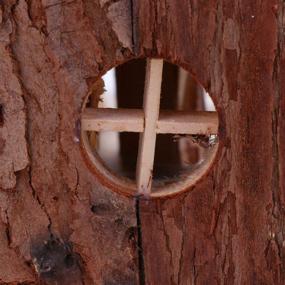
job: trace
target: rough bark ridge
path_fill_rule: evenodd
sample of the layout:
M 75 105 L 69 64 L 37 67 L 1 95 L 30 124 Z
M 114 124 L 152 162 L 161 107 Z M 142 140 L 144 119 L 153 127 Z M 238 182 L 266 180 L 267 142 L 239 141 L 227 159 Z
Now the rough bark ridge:
M 217 1 L 171 0 L 112 0 L 9 0 L 0 2 L 0 205 L 1 212 L 0 231 L 0 284 L 38 284 L 40 279 L 49 284 L 184 284 L 284 284 L 285 277 L 284 238 L 285 138 L 284 3 L 280 0 Z M 88 170 L 80 152 L 78 132 L 81 105 L 91 83 L 108 68 L 133 57 L 146 56 L 161 56 L 190 70 L 212 95 L 220 115 L 220 149 L 216 163 L 205 178 L 188 193 L 168 200 L 135 202 L 111 192 Z

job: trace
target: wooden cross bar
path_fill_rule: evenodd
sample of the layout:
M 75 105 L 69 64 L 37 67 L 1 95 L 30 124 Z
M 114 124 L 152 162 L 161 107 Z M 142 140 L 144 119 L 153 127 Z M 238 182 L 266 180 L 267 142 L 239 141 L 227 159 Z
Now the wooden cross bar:
M 152 173 L 153 169 L 155 148 L 156 138 L 156 126 L 159 116 L 160 98 L 162 78 L 163 64 L 163 60 L 159 60 L 148 60 L 147 63 L 145 83 L 144 96 L 144 102 L 143 106 L 144 112 L 144 131 L 140 134 L 139 150 L 137 162 L 136 176 L 137 178 L 137 185 L 139 193 L 148 196 L 151 190 L 152 178 Z
M 122 109 L 100 108 L 94 109 L 88 108 L 83 112 L 81 120 L 81 126 L 83 131 L 96 131 L 137 132 L 141 133 L 140 137 L 139 150 L 137 164 L 137 189 L 140 194 L 147 196 L 151 193 L 152 176 L 156 138 L 156 134 L 173 134 L 204 135 L 217 134 L 218 130 L 218 119 L 217 112 L 201 111 L 190 112 L 165 110 L 159 111 L 161 87 L 162 82 L 163 60 L 157 59 L 152 59 L 147 61 L 146 77 L 144 95 L 144 104 L 143 109 Z
M 125 109 L 103 108 L 93 109 L 95 108 L 87 108 L 82 115 L 81 127 L 86 131 L 97 131 L 95 132 L 104 131 L 129 132 L 143 132 L 144 128 L 144 114 L 142 109 Z M 216 112 L 208 111 L 196 111 L 192 112 L 182 111 L 162 110 L 157 121 L 155 130 L 157 134 L 202 134 L 206 135 L 211 134 L 216 134 L 218 127 L 218 118 Z

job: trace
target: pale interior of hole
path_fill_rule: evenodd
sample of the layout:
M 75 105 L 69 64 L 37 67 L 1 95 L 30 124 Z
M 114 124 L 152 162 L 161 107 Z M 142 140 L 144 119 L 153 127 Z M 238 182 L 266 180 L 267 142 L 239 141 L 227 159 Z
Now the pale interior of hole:
M 120 173 L 121 168 L 120 151 L 120 145 L 119 134 L 115 132 L 100 132 L 98 139 L 98 145 L 97 152 L 106 163 L 108 166 L 112 166 L 112 170 L 116 172 Z M 115 73 L 115 67 L 106 73 L 102 78 L 105 84 L 105 89 L 106 91 L 102 94 L 101 99 L 102 99 L 99 103 L 99 108 L 117 108 L 118 106 L 117 93 Z
M 115 132 L 100 132 L 98 136 L 98 145 L 96 150 L 99 155 L 109 169 L 110 168 L 114 173 L 119 175 L 129 177 L 127 178 L 135 179 L 135 165 L 132 173 L 127 173 L 123 166 L 123 164 L 120 152 L 120 140 L 119 133 Z M 117 90 L 116 81 L 116 76 L 115 67 L 105 74 L 102 78 L 105 84 L 105 91 L 102 95 L 99 105 L 100 108 L 118 108 Z M 180 169 L 174 165 L 171 167 L 178 171 L 166 170 L 171 166 L 161 165 L 165 168 L 162 172 L 162 175 L 154 175 L 154 179 L 161 180 L 167 180 L 167 178 L 175 178 L 182 174 L 183 169 L 189 167 L 189 162 L 185 156 L 187 149 L 189 150 L 189 138 L 180 137 L 177 142 L 181 158 L 181 165 Z M 187 94 L 185 91 L 188 76 L 188 72 L 181 68 L 179 68 L 178 73 L 177 107 L 177 110 L 183 110 L 183 102 Z M 216 110 L 213 102 L 208 93 L 203 89 L 201 93 L 204 108 L 201 110 L 210 111 L 214 111 Z M 200 155 L 199 161 L 196 164 L 202 161 L 205 150 L 199 147 Z M 159 163 L 156 166 L 159 172 Z M 159 185 L 161 182 L 158 182 Z

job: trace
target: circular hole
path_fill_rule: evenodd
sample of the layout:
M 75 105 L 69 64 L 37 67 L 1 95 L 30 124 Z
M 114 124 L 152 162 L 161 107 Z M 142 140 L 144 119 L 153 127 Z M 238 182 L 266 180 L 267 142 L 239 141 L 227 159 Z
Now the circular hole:
M 157 197 L 171 195 L 189 188 L 205 173 L 213 161 L 217 151 L 218 141 L 217 128 L 215 132 L 197 133 L 183 133 L 183 128 L 181 133 L 156 134 L 156 138 L 152 176 L 152 187 L 150 196 Z M 106 121 L 116 121 L 121 118 L 114 113 L 107 111 L 99 123 L 100 131 L 82 129 L 82 140 L 83 148 L 92 168 L 98 174 L 115 190 L 128 194 L 136 195 L 138 191 L 136 183 L 138 156 L 139 150 L 140 132 L 121 132 L 104 128 Z M 83 107 L 83 113 L 92 110 L 111 108 L 127 111 L 126 115 L 122 121 L 128 128 L 132 121 L 128 114 L 133 112 L 142 113 L 143 108 L 146 73 L 146 59 L 135 59 L 110 70 L 101 78 L 91 85 L 90 90 Z M 193 117 L 197 124 L 206 125 L 218 120 L 216 110 L 212 99 L 202 86 L 184 69 L 168 62 L 164 62 L 162 77 L 159 114 L 171 110 L 172 120 L 176 121 L 177 114 L 199 114 L 200 117 Z

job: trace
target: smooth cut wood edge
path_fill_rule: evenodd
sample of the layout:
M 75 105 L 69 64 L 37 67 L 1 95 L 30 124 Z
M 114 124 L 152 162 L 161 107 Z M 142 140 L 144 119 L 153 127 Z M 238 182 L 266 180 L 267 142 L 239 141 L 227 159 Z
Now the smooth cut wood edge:
M 139 150 L 137 164 L 137 185 L 139 194 L 146 196 L 150 195 L 152 180 L 152 176 L 154 159 L 156 139 L 156 129 L 157 121 L 159 116 L 160 98 L 162 78 L 163 64 L 163 60 L 159 59 L 152 59 L 147 61 L 146 79 L 145 83 L 144 98 L 144 106 L 145 128 L 143 132 L 140 137 Z

